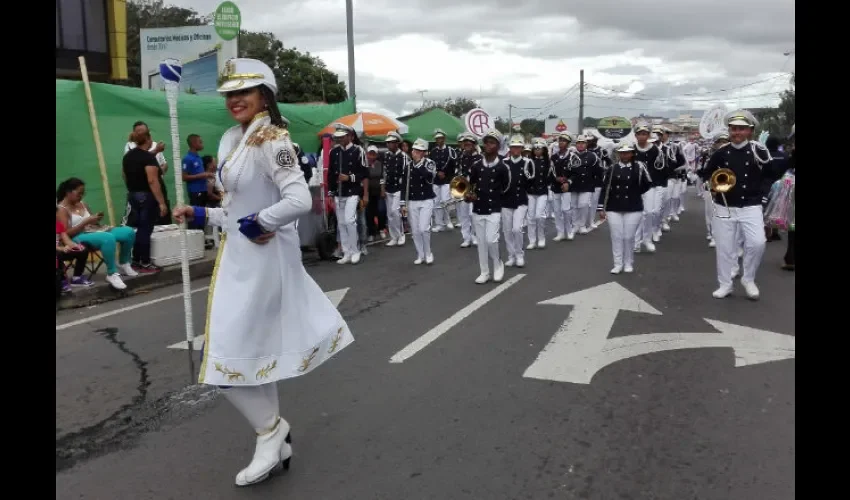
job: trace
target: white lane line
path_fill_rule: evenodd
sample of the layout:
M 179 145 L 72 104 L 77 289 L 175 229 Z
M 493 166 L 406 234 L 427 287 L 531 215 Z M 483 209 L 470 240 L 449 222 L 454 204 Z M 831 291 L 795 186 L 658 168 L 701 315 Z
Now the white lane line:
M 326 296 L 330 299 L 334 306 L 338 308 L 341 302 L 349 290 L 348 288 L 341 289 L 325 292 Z M 195 351 L 200 351 L 205 339 L 205 335 L 201 335 L 194 338 L 192 348 Z M 168 346 L 169 349 L 177 349 L 186 350 L 188 347 L 188 342 L 184 340 Z
M 183 296 L 183 292 L 166 296 L 114 310 L 62 324 L 56 326 L 56 330 L 58 331 L 112 316 L 151 305 Z M 208 290 L 210 286 L 204 286 L 191 291 L 192 294 Z
M 518 274 L 477 299 L 418 338 L 398 352 L 390 358 L 390 363 L 401 363 L 408 359 L 437 339 L 474 312 L 482 307 L 497 296 L 505 291 L 526 276 L 525 274 Z

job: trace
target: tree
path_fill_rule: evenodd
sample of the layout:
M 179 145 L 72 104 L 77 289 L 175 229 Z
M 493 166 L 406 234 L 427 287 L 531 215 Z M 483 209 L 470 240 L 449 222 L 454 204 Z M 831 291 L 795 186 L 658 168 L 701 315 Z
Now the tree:
M 251 32 L 242 30 L 239 39 L 239 56 L 257 59 L 266 63 L 274 71 L 278 87 L 278 102 L 296 103 L 322 101 L 332 103 L 347 100 L 347 91 L 336 73 L 330 71 L 320 59 L 308 53 L 299 52 L 296 48 L 287 48 L 270 32 Z M 208 24 L 213 15 L 201 16 L 194 10 L 165 4 L 163 0 L 132 0 L 127 3 L 127 47 L 129 80 L 125 82 L 115 82 L 141 87 L 140 29 L 144 28 L 179 26 L 195 26 Z
M 596 128 L 598 125 L 600 119 L 599 118 L 589 117 L 589 116 L 583 118 L 583 127 L 581 128 Z
M 780 102 L 776 108 L 764 108 L 751 110 L 760 123 L 756 132 L 768 131 L 771 136 L 780 137 L 786 137 L 790 132 L 791 127 L 795 122 L 795 74 L 792 74 L 790 81 L 790 88 L 781 93 Z
M 432 109 L 440 108 L 453 115 L 459 118 L 461 117 L 471 110 L 477 108 L 478 104 L 474 100 L 464 97 L 458 97 L 454 98 L 447 98 L 441 101 L 433 100 L 426 100 L 414 113 L 414 115 L 423 113 Z

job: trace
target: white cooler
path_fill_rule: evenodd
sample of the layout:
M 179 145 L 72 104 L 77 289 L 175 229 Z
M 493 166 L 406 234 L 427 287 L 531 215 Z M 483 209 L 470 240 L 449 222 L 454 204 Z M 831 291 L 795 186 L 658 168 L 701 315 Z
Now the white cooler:
M 169 226 L 157 226 L 151 237 L 151 260 L 153 264 L 160 267 L 165 266 L 179 264 L 181 260 L 180 241 L 180 231 L 175 229 L 167 229 L 163 230 L 158 228 L 169 228 Z M 203 258 L 204 254 L 204 234 L 203 230 L 187 230 L 187 240 L 189 261 Z

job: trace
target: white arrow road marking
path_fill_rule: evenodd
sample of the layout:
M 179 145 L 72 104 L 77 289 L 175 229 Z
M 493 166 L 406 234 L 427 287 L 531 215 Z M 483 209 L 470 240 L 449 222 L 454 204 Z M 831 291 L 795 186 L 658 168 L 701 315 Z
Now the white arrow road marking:
M 622 310 L 658 315 L 663 314 L 616 282 L 601 285 L 538 303 L 541 304 L 564 305 L 574 306 L 570 314 L 549 342 L 538 355 L 537 359 L 526 370 L 522 376 L 529 378 L 588 384 L 600 367 L 600 353 L 604 348 L 618 312 Z
M 459 323 L 464 319 L 515 284 L 523 278 L 526 274 L 517 274 L 505 282 L 474 301 L 439 324 L 412 342 L 390 358 L 390 363 L 401 363 L 408 359 L 437 339 Z
M 334 290 L 326 293 L 326 295 L 337 308 L 349 290 L 349 288 L 344 288 L 342 289 Z M 193 339 L 193 350 L 197 351 L 201 350 L 205 337 L 204 334 Z M 187 342 L 185 340 L 174 344 L 167 347 L 170 349 L 178 349 L 187 350 Z

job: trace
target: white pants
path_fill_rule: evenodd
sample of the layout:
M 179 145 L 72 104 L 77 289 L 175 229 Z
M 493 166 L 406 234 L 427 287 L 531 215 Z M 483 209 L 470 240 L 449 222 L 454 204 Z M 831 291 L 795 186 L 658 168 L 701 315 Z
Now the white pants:
M 706 190 L 702 190 L 702 196 L 704 203 L 704 213 L 707 232 L 707 236 L 712 234 L 712 221 L 714 217 L 714 211 L 712 199 L 710 191 Z
M 472 220 L 476 236 L 479 242 L 477 247 L 480 269 L 481 274 L 491 274 L 489 269 L 488 258 L 493 261 L 494 268 L 500 260 L 499 249 L 499 236 L 501 221 L 501 215 L 499 212 L 486 215 L 472 214 Z
M 573 231 L 586 226 L 587 217 L 591 204 L 593 192 L 569 192 L 571 198 L 572 218 L 572 227 Z
M 759 205 L 743 207 L 718 207 L 718 214 L 723 215 L 731 215 L 731 218 L 712 217 L 712 231 L 716 244 L 716 261 L 718 282 L 721 287 L 732 287 L 732 276 L 737 266 L 737 252 L 740 247 L 740 240 L 743 239 L 743 247 L 744 251 L 741 281 L 753 283 L 765 250 L 766 240 L 762 207 Z
M 600 187 L 596 187 L 591 195 L 590 205 L 587 216 L 587 220 L 586 224 L 589 229 L 592 226 L 595 220 L 595 214 L 596 214 L 602 188 Z
M 524 251 L 523 226 L 528 209 L 528 205 L 520 205 L 517 209 L 502 208 L 501 217 L 501 224 L 505 239 L 508 257 L 516 259 L 520 258 L 524 258 Z
M 436 197 L 434 200 L 433 206 L 434 226 L 439 228 L 445 227 L 450 221 L 448 209 L 440 208 L 440 204 L 447 202 L 451 199 L 450 194 L 450 184 L 438 185 L 432 185 Z
M 403 228 L 402 219 L 400 211 L 401 191 L 393 193 L 386 193 L 385 204 L 386 202 L 387 218 L 387 223 L 391 240 L 396 241 L 400 239 L 403 235 Z
M 635 237 L 638 227 L 642 222 L 643 216 L 642 212 L 607 212 L 608 224 L 610 232 L 612 247 L 613 260 L 616 267 L 632 267 L 634 262 L 634 257 Z
M 538 241 L 545 242 L 545 231 L 547 212 L 548 195 L 528 195 L 529 202 L 527 214 L 528 222 L 528 238 L 530 243 L 535 243 Z
M 470 242 L 473 240 L 472 221 L 471 215 L 472 211 L 472 203 L 464 202 L 455 203 L 458 222 L 461 227 L 461 234 L 464 242 Z
M 669 185 L 654 188 L 657 197 L 654 201 L 653 212 L 652 210 L 653 232 L 659 232 L 664 218 L 665 210 L 669 207 L 670 195 Z
M 550 187 L 547 193 L 547 203 L 546 205 L 547 209 L 547 213 L 546 218 L 552 218 L 556 217 L 556 211 L 554 205 L 554 194 Z
M 555 222 L 558 235 L 564 235 L 572 231 L 571 196 L 569 192 L 565 193 L 561 192 L 562 193 L 553 193 L 553 208 L 555 215 Z
M 435 203 L 433 198 L 428 200 L 413 200 L 409 201 L 408 210 L 408 214 L 411 231 L 418 259 L 423 259 L 431 254 L 431 250 L 430 239 L 431 219 Z
M 338 237 L 344 256 L 351 256 L 359 252 L 359 245 L 358 247 L 359 235 L 357 229 L 357 217 L 358 213 L 359 195 L 344 197 L 335 197 L 335 204 L 338 229 Z

